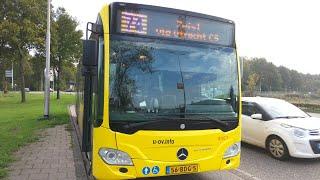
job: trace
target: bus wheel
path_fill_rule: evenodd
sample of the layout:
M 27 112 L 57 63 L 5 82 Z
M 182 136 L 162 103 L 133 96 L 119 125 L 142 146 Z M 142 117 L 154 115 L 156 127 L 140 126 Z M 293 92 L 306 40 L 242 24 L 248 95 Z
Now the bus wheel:
M 287 146 L 283 140 L 280 137 L 276 136 L 272 136 L 267 139 L 266 146 L 268 151 L 273 158 L 280 160 L 285 160 L 289 158 L 289 152 Z

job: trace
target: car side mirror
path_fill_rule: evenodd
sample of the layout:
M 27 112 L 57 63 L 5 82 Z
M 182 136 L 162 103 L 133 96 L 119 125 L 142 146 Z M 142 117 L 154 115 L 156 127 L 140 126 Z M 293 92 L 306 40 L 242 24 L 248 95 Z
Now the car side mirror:
M 97 66 L 97 41 L 95 40 L 83 40 L 83 58 L 82 62 L 83 66 L 89 66 L 93 67 Z
M 262 119 L 262 114 L 252 114 L 251 117 L 253 119 L 263 120 Z

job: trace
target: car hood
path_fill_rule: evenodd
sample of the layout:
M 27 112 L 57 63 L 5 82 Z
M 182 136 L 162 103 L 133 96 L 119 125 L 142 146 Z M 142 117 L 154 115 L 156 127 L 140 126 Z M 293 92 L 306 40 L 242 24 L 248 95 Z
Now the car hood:
M 281 123 L 296 127 L 310 130 L 319 129 L 320 129 L 320 118 L 312 117 L 309 117 L 305 118 L 289 118 L 291 119 L 284 118 L 280 118 L 276 120 L 280 123 Z

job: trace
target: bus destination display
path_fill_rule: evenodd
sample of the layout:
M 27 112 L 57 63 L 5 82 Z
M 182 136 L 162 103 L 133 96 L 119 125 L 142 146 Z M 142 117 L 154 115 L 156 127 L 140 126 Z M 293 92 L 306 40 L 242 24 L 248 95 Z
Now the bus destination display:
M 127 9 L 123 10 L 118 10 L 117 15 L 117 20 L 118 22 L 117 33 L 124 33 L 145 35 L 150 36 L 171 38 L 204 42 L 222 45 L 226 46 L 230 46 L 233 44 L 234 36 L 234 25 L 231 23 L 216 21 L 208 19 L 182 15 L 170 13 L 166 13 L 154 11 L 146 10 L 130 10 Z

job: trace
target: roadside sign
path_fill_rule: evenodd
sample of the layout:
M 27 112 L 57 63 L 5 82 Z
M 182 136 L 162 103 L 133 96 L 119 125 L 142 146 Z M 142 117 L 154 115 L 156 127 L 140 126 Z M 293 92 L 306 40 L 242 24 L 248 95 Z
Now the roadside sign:
M 50 69 L 49 74 L 50 81 L 54 81 L 54 74 L 52 69 Z
M 49 79 L 50 81 L 54 81 L 54 76 L 53 69 L 50 69 L 49 72 Z M 46 70 L 47 69 L 44 69 L 44 75 Z M 57 73 L 57 72 L 56 71 L 56 73 Z
M 6 70 L 5 73 L 5 77 L 11 77 L 9 78 L 13 77 L 13 75 L 12 70 Z

